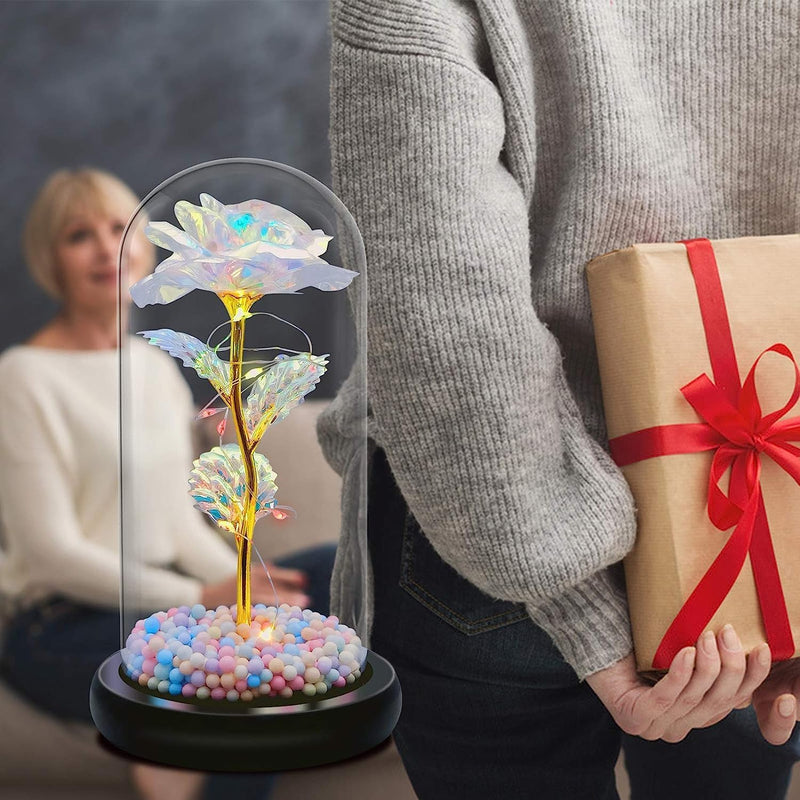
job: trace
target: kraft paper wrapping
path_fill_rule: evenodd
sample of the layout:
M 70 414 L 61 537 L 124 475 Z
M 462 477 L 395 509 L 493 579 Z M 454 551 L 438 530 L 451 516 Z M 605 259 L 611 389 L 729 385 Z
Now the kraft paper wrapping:
M 650 426 L 703 421 L 680 392 L 680 388 L 704 372 L 713 378 L 697 295 L 684 244 L 677 243 L 643 243 L 594 258 L 586 267 L 609 439 Z M 719 531 L 707 517 L 708 481 L 713 451 L 654 457 L 621 467 L 637 504 L 637 543 L 624 561 L 637 669 L 656 678 L 664 672 L 652 672 L 654 655 L 668 627 L 721 550 L 731 531 Z M 712 240 L 742 382 L 760 352 L 776 342 L 783 342 L 800 362 L 800 234 Z M 794 578 L 800 571 L 800 488 L 790 475 L 763 453 L 761 488 L 795 644 L 800 643 L 800 584 Z M 746 653 L 767 639 L 748 555 L 734 586 L 704 629 L 718 631 L 726 622 L 733 623 Z M 769 352 L 760 360 L 755 379 L 764 415 L 784 405 L 791 395 L 795 376 L 791 361 Z M 800 400 L 786 415 L 800 414 Z M 719 483 L 727 492 L 727 475 Z

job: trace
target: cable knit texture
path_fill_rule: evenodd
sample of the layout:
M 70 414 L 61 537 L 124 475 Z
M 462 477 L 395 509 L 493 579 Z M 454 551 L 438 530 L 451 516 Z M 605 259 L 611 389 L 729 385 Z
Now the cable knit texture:
M 492 596 L 525 604 L 533 620 L 548 632 L 580 680 L 624 657 L 633 648 L 621 560 L 635 543 L 635 506 L 625 480 L 609 455 L 584 265 L 597 255 L 635 243 L 696 237 L 723 238 L 797 232 L 800 219 L 800 116 L 798 109 L 800 5 L 795 0 L 765 4 L 623 0 L 335 0 L 332 4 L 331 137 L 334 189 L 352 212 L 365 239 L 369 300 L 367 372 L 371 437 L 384 448 L 398 486 L 435 550 L 465 578 Z M 363 545 L 348 527 L 359 494 L 344 482 L 342 541 L 332 584 L 334 610 L 354 614 L 359 584 L 368 586 L 361 619 L 371 622 L 371 580 L 356 577 L 353 554 Z M 361 376 L 357 368 L 318 425 L 323 449 L 340 474 L 357 446 L 352 406 Z M 363 470 L 348 469 L 352 483 L 363 478 Z

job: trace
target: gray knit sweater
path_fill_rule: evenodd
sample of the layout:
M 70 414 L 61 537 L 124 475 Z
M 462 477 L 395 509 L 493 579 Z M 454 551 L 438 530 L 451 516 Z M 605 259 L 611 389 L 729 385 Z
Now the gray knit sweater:
M 383 449 L 407 503 L 436 551 L 460 573 L 491 596 L 524 603 L 532 619 L 547 631 L 580 680 L 624 657 L 633 648 L 621 561 L 635 541 L 635 507 L 625 480 L 609 455 L 584 267 L 594 256 L 635 243 L 790 233 L 800 229 L 800 0 L 678 0 L 343 0 L 332 4 L 331 142 L 334 189 L 353 214 L 365 239 L 368 282 L 369 433 Z M 358 374 L 353 374 L 318 425 L 327 459 L 344 477 L 343 530 L 332 583 L 332 608 L 361 627 L 366 645 L 372 620 L 371 574 L 357 530 L 359 483 L 365 477 L 362 451 L 356 447 Z

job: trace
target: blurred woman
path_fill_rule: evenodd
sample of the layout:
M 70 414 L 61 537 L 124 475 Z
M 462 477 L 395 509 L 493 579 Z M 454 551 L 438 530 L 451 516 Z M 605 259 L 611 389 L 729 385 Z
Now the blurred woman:
M 59 170 L 43 185 L 28 214 L 23 240 L 26 263 L 36 283 L 59 302 L 58 314 L 24 343 L 13 345 L 0 355 L 0 460 L 4 472 L 0 487 L 0 518 L 7 557 L 0 565 L 0 593 L 9 609 L 0 656 L 0 676 L 32 704 L 62 719 L 91 721 L 87 697 L 92 677 L 100 663 L 119 647 L 120 564 L 118 506 L 118 417 L 117 256 L 123 231 L 139 200 L 117 177 L 97 169 Z M 193 455 L 191 423 L 195 413 L 191 392 L 175 359 L 136 336 L 129 343 L 137 351 L 143 395 L 159 397 L 138 423 L 158 427 L 159 442 L 170 456 L 151 460 L 146 477 L 154 486 L 183 487 L 184 503 L 170 490 L 155 498 L 146 543 L 147 562 L 140 569 L 142 606 L 151 610 L 198 603 L 210 608 L 235 602 L 237 554 L 194 508 L 185 487 Z M 308 549 L 268 566 L 280 601 L 327 612 L 334 544 Z M 132 779 L 144 797 L 196 797 L 204 774 L 139 765 L 132 767 Z M 137 231 L 130 248 L 130 283 L 140 279 L 154 267 L 154 247 Z M 275 595 L 260 564 L 252 571 L 251 602 L 275 604 Z

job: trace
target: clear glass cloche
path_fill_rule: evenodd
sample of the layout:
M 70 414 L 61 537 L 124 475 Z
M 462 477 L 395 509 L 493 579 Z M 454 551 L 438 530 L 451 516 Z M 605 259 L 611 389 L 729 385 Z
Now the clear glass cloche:
M 269 550 L 270 536 L 289 543 L 297 521 L 316 520 L 338 535 L 339 517 L 320 519 L 321 501 L 311 466 L 324 459 L 313 428 L 315 416 L 297 411 L 309 395 L 329 400 L 365 352 L 364 327 L 353 322 L 366 314 L 364 251 L 358 229 L 344 206 L 327 187 L 296 169 L 272 162 L 241 158 L 205 163 L 177 174 L 148 194 L 127 225 L 120 251 L 120 452 L 122 589 L 120 650 L 113 664 L 113 682 L 91 698 L 100 731 L 122 748 L 159 761 L 157 744 L 139 747 L 122 742 L 110 708 L 124 695 L 133 727 L 151 728 L 153 709 L 189 712 L 170 716 L 182 731 L 172 739 L 197 750 L 196 736 L 219 740 L 222 714 L 240 719 L 230 736 L 252 737 L 254 719 L 274 733 L 274 759 L 234 758 L 228 768 L 286 767 L 279 741 L 291 725 L 291 712 L 341 710 L 325 718 L 330 729 L 350 724 L 343 717 L 358 695 L 397 683 L 393 673 L 377 685 L 374 665 L 358 634 L 358 622 L 286 602 L 271 577 L 261 549 Z M 366 388 L 358 398 L 366 447 Z M 282 492 L 281 474 L 293 475 L 289 497 Z M 166 763 L 187 763 L 174 749 Z M 366 486 L 360 486 L 359 506 L 366 508 Z M 316 723 L 311 738 L 319 737 L 327 726 Z M 390 691 L 396 712 L 400 689 Z M 354 524 L 365 526 L 366 514 L 360 514 Z

